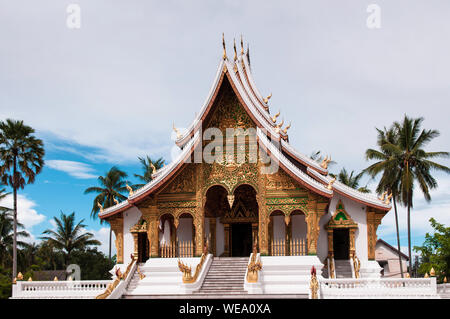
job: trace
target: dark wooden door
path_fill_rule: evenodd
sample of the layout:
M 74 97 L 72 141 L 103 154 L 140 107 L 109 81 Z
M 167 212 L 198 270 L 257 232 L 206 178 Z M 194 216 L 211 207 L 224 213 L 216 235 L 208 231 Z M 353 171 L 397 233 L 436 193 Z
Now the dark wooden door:
M 349 259 L 349 233 L 348 229 L 335 229 L 333 232 L 333 243 L 334 257 L 336 260 Z

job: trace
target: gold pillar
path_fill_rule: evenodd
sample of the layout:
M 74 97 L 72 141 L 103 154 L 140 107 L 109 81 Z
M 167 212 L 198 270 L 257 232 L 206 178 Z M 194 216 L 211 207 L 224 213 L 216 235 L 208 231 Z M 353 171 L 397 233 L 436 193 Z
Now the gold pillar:
M 252 223 L 252 248 L 255 244 L 255 240 L 257 244 L 258 242 L 258 223 Z
M 147 231 L 147 237 L 149 241 L 150 245 L 150 257 L 159 257 L 159 227 L 158 210 L 155 204 L 150 206 L 140 209 L 142 213 L 142 218 L 146 221 L 148 226 Z
M 266 208 L 265 201 L 263 196 L 257 193 L 257 198 L 259 213 L 259 225 L 258 230 L 259 246 L 259 250 L 261 255 L 269 255 L 269 229 L 268 231 L 269 223 L 269 215 Z
M 328 257 L 333 258 L 334 256 L 333 238 L 333 229 L 327 229 L 328 241 Z
M 204 243 L 204 221 L 203 214 L 200 216 L 196 215 L 193 220 L 195 229 L 194 242 L 194 255 L 198 257 L 202 255 L 203 251 Z
M 230 224 L 224 224 L 224 251 L 223 255 L 226 256 L 230 256 Z
M 209 219 L 209 223 L 210 241 L 210 249 L 214 257 L 215 255 L 216 257 L 216 219 L 215 217 Z
M 355 236 L 356 228 L 350 228 L 349 231 L 349 252 L 350 260 L 351 258 L 352 260 L 356 253 Z
M 292 237 L 292 224 L 291 219 L 289 215 L 286 215 L 285 218 L 285 237 L 286 241 L 285 248 L 286 249 L 285 254 L 286 256 L 291 255 L 290 246 L 290 241 Z
M 123 218 L 122 214 L 119 214 L 108 219 L 111 228 L 115 235 L 115 241 L 117 261 L 118 265 L 123 263 Z
M 373 210 L 369 210 L 368 212 L 367 210 L 367 226 L 368 248 L 368 259 L 371 260 L 375 260 L 375 249 L 377 238 L 376 232 L 378 227 L 381 222 L 382 219 L 386 213 L 384 212 L 378 212 Z
M 134 245 L 134 251 L 133 255 L 135 259 L 137 259 L 139 255 L 138 252 L 138 233 L 136 232 L 134 232 L 132 233 Z
M 273 223 L 273 216 L 269 216 L 268 221 L 269 225 L 268 226 L 268 239 L 269 251 L 268 255 L 274 253 L 271 250 L 273 239 L 274 241 Z
M 305 220 L 307 224 L 307 243 L 308 255 L 317 255 L 317 244 L 319 236 L 320 228 L 319 222 L 321 218 L 326 212 L 327 203 L 318 203 L 315 199 L 311 199 L 308 203 L 308 212 L 305 217 Z

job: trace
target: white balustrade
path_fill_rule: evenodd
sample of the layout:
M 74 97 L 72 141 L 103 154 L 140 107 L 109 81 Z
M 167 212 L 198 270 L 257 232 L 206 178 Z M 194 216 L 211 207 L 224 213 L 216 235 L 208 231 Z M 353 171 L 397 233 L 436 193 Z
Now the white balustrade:
M 329 298 L 427 298 L 438 298 L 437 291 L 436 278 L 382 278 L 378 279 L 366 278 L 353 279 L 355 278 L 323 279 L 319 280 L 320 292 L 321 297 L 326 299 Z
M 108 284 L 112 282 L 111 280 L 85 280 L 81 281 L 18 281 L 13 286 L 12 298 L 56 298 L 54 299 L 63 298 L 77 299 L 86 298 L 94 298 L 105 290 Z

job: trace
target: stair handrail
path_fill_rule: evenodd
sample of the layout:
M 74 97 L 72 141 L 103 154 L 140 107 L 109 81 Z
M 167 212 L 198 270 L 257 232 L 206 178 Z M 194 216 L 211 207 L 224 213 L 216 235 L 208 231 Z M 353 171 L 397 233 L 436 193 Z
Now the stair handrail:
M 194 275 L 192 277 L 192 268 L 183 263 L 179 258 L 178 261 L 178 266 L 179 270 L 183 273 L 182 278 L 183 283 L 189 283 L 187 284 L 195 283 L 201 271 L 206 259 L 208 255 L 209 244 L 208 240 L 207 240 L 204 246 L 203 252 L 201 256 L 199 264 L 197 264 Z
M 353 265 L 354 275 L 356 279 L 360 278 L 360 261 L 358 257 L 354 253 L 352 260 L 353 258 Z
M 126 281 L 129 277 L 131 270 L 135 267 L 133 267 L 137 262 L 137 257 L 133 255 L 132 256 L 131 261 L 128 265 L 124 274 L 121 273 L 120 268 L 117 268 L 116 273 L 116 278 L 113 282 L 109 284 L 104 292 L 96 297 L 96 299 L 108 299 L 116 288 L 117 288 L 122 281 Z
M 335 267 L 334 256 L 330 256 L 329 259 L 329 277 L 332 279 L 336 278 Z
M 318 294 L 319 288 L 319 283 L 317 278 L 316 269 L 314 266 L 312 266 L 311 271 L 310 290 L 309 299 L 319 299 L 319 292 Z
M 250 283 L 254 283 L 258 282 L 258 271 L 262 270 L 262 266 L 261 259 L 256 257 L 258 256 L 257 250 L 257 246 L 256 241 L 253 242 L 255 242 L 253 246 L 253 251 L 251 255 L 250 262 L 248 265 L 246 280 Z

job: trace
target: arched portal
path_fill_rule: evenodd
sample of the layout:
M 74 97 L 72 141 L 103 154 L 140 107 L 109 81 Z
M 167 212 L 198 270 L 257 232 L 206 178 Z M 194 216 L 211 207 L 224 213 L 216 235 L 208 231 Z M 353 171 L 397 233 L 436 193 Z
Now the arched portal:
M 235 188 L 233 194 L 229 194 L 225 188 L 219 185 L 212 186 L 206 193 L 205 214 L 205 233 L 210 242 L 211 251 L 216 256 L 249 256 L 252 250 L 253 240 L 256 240 L 258 229 L 258 206 L 256 198 L 256 191 L 251 185 L 243 184 Z

